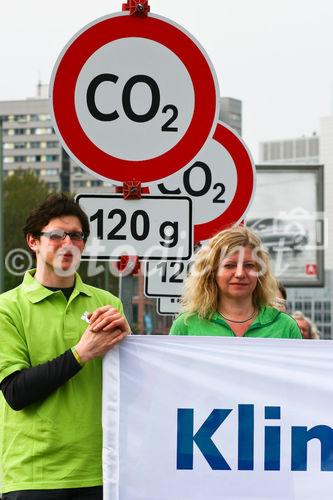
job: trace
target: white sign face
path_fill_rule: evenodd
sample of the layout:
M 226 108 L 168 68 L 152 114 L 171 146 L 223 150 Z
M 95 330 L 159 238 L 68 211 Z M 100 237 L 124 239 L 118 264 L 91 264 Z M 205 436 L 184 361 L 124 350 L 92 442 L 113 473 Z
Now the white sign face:
M 78 77 L 75 92 L 75 105 L 78 119 L 85 133 L 95 145 L 108 154 L 121 159 L 135 161 L 150 159 L 161 155 L 174 147 L 184 135 L 194 114 L 194 90 L 190 76 L 185 66 L 176 55 L 163 45 L 154 41 L 136 37 L 119 39 L 104 45 L 87 60 Z
M 75 198 L 89 218 L 91 232 L 82 255 L 82 260 L 118 260 L 122 255 L 137 256 L 143 260 L 188 260 L 192 253 L 192 216 L 191 199 L 184 197 L 143 196 L 140 200 L 125 200 L 122 195 L 100 195 L 80 194 Z
M 54 127 L 64 147 L 75 162 L 99 177 L 118 183 L 134 180 L 148 182 L 167 176 L 189 163 L 215 131 L 219 108 L 219 91 L 214 70 L 207 56 L 197 41 L 182 28 L 171 21 L 152 14 L 142 18 L 123 12 L 101 18 L 86 26 L 70 40 L 57 61 L 52 76 L 50 87 Z
M 239 222 L 243 217 L 252 199 L 254 189 L 255 167 L 251 157 L 245 145 L 232 129 L 220 121 L 213 138 L 208 140 L 203 148 L 187 167 L 177 172 L 160 182 L 149 185 L 149 189 L 152 194 L 185 195 L 192 199 L 193 205 L 194 236 L 196 243 L 207 239 L 223 228 Z
M 157 310 L 158 314 L 163 315 L 175 315 L 179 313 L 180 311 L 180 297 L 162 297 L 157 299 Z
M 178 297 L 182 295 L 184 279 L 185 279 L 189 271 L 192 261 L 190 260 L 186 262 L 180 261 L 175 261 L 147 262 L 145 269 L 145 288 L 144 292 L 147 297 Z

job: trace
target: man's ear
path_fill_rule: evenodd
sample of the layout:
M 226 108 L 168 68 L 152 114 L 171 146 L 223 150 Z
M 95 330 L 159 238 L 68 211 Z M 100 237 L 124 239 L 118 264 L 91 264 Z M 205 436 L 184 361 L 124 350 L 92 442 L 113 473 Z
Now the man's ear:
M 30 249 L 35 253 L 38 247 L 39 237 L 37 237 L 29 233 L 29 234 L 26 235 L 26 242 Z

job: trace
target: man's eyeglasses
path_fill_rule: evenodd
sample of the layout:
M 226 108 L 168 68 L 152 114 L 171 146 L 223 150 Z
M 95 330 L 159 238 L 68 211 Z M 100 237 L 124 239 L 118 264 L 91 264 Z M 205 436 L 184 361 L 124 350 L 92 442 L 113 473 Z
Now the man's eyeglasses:
M 67 232 L 59 229 L 57 230 L 46 231 L 42 231 L 38 234 L 48 237 L 51 241 L 58 241 L 64 240 L 68 235 L 72 241 L 81 241 L 86 239 L 85 235 L 83 232 L 77 231 Z

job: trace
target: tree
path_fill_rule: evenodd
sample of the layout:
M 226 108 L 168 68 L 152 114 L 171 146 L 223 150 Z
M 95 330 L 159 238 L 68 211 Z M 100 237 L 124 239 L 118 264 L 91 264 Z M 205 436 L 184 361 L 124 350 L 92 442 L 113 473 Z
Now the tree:
M 30 255 L 23 236 L 22 229 L 26 218 L 30 211 L 40 203 L 50 193 L 46 182 L 40 180 L 33 172 L 29 171 L 18 170 L 13 175 L 7 176 L 4 180 L 3 188 L 4 200 L 4 244 L 5 266 L 4 283 L 5 291 L 16 286 L 21 282 L 24 271 L 31 267 L 34 258 Z

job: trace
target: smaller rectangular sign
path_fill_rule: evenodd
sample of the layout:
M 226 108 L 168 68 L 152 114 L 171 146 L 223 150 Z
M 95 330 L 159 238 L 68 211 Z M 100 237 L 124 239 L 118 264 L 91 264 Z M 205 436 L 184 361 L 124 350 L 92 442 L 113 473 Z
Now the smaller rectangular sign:
M 146 262 L 145 273 L 145 287 L 144 292 L 147 297 L 178 297 L 182 295 L 184 281 L 188 273 L 192 261 L 190 260 L 186 262 L 182 261 L 170 261 L 150 262 Z
M 161 315 L 175 315 L 179 313 L 180 311 L 180 297 L 160 297 L 157 301 L 157 313 Z
M 135 255 L 144 260 L 187 260 L 191 257 L 193 240 L 192 211 L 192 201 L 189 197 L 169 196 L 153 196 L 145 195 L 139 200 L 125 200 L 122 195 L 78 194 L 76 199 L 89 218 L 91 232 L 82 256 L 82 260 L 117 260 L 123 255 Z

